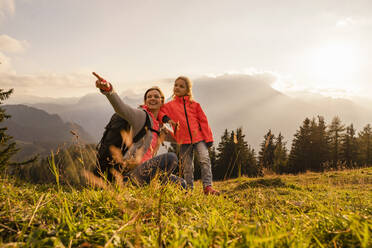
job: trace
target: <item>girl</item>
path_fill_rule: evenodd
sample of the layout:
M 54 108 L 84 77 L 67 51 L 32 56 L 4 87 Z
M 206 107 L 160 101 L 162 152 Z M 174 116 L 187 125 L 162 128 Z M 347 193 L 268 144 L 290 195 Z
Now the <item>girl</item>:
M 173 92 L 173 100 L 163 105 L 160 109 L 158 118 L 164 123 L 169 123 L 173 125 L 175 138 L 178 144 L 181 144 L 180 151 L 180 158 L 184 167 L 184 177 L 188 185 L 192 190 L 193 186 L 194 174 L 193 157 L 193 153 L 196 152 L 201 164 L 201 176 L 205 194 L 219 194 L 219 192 L 212 188 L 212 175 L 210 158 L 208 151 L 208 147 L 212 145 L 213 141 L 213 136 L 206 117 L 199 103 L 193 100 L 192 95 L 192 83 L 188 77 L 180 76 L 175 80 Z

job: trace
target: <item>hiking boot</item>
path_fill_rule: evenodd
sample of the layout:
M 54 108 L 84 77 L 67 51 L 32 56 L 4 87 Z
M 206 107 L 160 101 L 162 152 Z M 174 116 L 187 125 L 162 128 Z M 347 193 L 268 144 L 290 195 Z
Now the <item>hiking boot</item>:
M 219 191 L 212 188 L 212 186 L 208 186 L 204 188 L 204 194 L 207 195 L 220 195 L 220 192 Z

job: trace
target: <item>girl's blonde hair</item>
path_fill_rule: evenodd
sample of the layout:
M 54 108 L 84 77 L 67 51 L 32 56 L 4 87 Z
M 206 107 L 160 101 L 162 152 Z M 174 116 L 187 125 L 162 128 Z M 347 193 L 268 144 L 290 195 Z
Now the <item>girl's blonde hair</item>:
M 179 76 L 175 81 L 176 82 L 178 80 L 183 80 L 185 82 L 186 86 L 186 95 L 189 96 L 189 100 L 192 101 L 193 101 L 192 86 L 192 81 L 187 77 L 183 76 Z M 172 96 L 175 97 L 175 95 Z

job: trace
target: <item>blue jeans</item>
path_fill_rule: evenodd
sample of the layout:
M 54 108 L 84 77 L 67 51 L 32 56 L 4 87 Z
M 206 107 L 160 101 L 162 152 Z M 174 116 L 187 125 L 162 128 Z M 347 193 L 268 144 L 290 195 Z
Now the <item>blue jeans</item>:
M 206 142 L 202 141 L 194 144 L 182 144 L 180 148 L 180 155 L 181 165 L 183 166 L 184 176 L 185 179 L 189 188 L 193 188 L 194 174 L 193 155 L 194 151 L 198 157 L 199 161 L 201 165 L 201 176 L 203 187 L 212 186 L 212 174 L 211 165 L 208 148 L 207 147 Z
M 154 157 L 141 164 L 134 169 L 129 175 L 131 179 L 140 184 L 146 183 L 150 183 L 151 180 L 159 173 L 160 173 L 159 177 L 163 183 L 167 183 L 169 181 L 173 182 L 177 184 L 181 185 L 182 188 L 186 189 L 186 183 L 184 179 L 172 174 L 178 163 L 177 155 L 173 153 L 166 153 Z

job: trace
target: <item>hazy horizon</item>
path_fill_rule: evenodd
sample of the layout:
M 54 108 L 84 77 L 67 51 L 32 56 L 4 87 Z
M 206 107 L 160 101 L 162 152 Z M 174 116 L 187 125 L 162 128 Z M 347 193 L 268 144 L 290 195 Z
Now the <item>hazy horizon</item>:
M 232 130 L 241 127 L 246 135 L 246 140 L 257 150 L 264 136 L 270 128 L 276 136 L 280 132 L 285 138 L 289 149 L 293 136 L 305 118 L 316 118 L 323 115 L 327 124 L 331 123 L 333 117 L 338 116 L 346 127 L 352 123 L 359 132 L 366 124 L 371 123 L 372 110 L 370 106 L 372 101 L 358 102 L 346 99 L 336 99 L 320 95 L 309 94 L 294 98 L 273 89 L 271 83 L 276 80 L 268 74 L 253 74 L 249 75 L 243 74 L 227 74 L 216 77 L 204 77 L 195 79 L 194 86 L 194 97 L 201 104 L 213 131 L 216 145 L 225 129 Z M 38 103 L 31 104 L 31 99 L 25 99 L 24 103 L 33 107 L 44 110 L 51 114 L 58 114 L 64 121 L 76 123 L 81 126 L 93 137 L 98 141 L 101 137 L 104 128 L 114 111 L 112 107 L 103 95 L 96 91 L 80 98 L 44 99 Z M 126 103 L 134 107 L 142 103 L 143 99 L 143 92 L 125 91 L 127 92 L 118 92 Z M 17 104 L 17 97 L 15 96 L 7 100 L 4 104 Z M 167 93 L 165 98 L 170 99 Z

